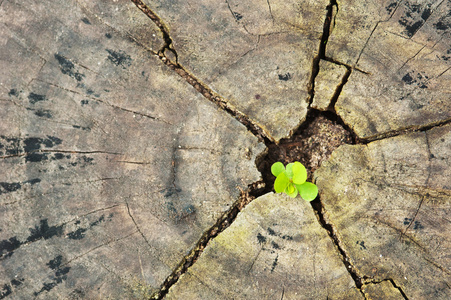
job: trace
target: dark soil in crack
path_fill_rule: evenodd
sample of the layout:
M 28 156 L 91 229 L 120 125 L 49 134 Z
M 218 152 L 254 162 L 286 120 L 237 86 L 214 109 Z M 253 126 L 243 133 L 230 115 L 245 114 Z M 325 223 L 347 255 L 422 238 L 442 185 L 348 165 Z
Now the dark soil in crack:
M 354 139 L 351 133 L 342 125 L 340 120 L 332 112 L 322 112 L 311 109 L 306 120 L 290 139 L 283 139 L 277 144 L 273 143 L 267 144 L 268 152 L 266 156 L 262 158 L 257 167 L 262 174 L 268 192 L 272 191 L 275 178 L 271 173 L 271 167 L 273 163 L 278 162 L 285 164 L 296 161 L 300 162 L 307 168 L 308 176 L 308 181 L 311 181 L 315 170 L 321 166 L 321 162 L 328 160 L 334 150 L 343 144 L 354 144 Z
M 270 136 L 261 128 L 245 115 L 229 106 L 228 102 L 211 90 L 193 75 L 189 74 L 178 62 L 176 51 L 171 48 L 172 41 L 167 30 L 159 18 L 140 0 L 132 0 L 141 10 L 151 18 L 162 31 L 165 43 L 163 47 L 158 53 L 159 58 L 170 68 L 176 72 L 206 98 L 216 104 L 222 109 L 241 123 L 262 142 L 266 143 L 267 149 L 266 155 L 259 157 L 256 162 L 258 170 L 262 173 L 263 180 L 250 185 L 247 191 L 242 191 L 241 196 L 227 212 L 208 230 L 204 234 L 195 246 L 165 281 L 158 292 L 153 295 L 150 299 L 163 299 L 171 287 L 177 282 L 181 275 L 187 272 L 188 268 L 194 264 L 209 242 L 232 223 L 243 208 L 254 199 L 272 191 L 275 178 L 270 171 L 273 163 L 278 161 L 285 164 L 296 161 L 300 162 L 306 167 L 308 174 L 308 181 L 312 181 L 314 171 L 320 167 L 323 161 L 327 161 L 334 150 L 343 144 L 355 144 L 358 140 L 356 136 L 335 112 L 334 105 L 352 70 L 347 66 L 348 71 L 332 100 L 328 112 L 323 112 L 310 108 L 306 120 L 294 134 L 288 139 L 284 139 L 277 143 L 272 142 Z M 327 12 L 318 54 L 313 61 L 311 78 L 309 88 L 309 103 L 313 101 L 315 79 L 319 71 L 319 63 L 321 59 L 326 59 L 326 47 L 333 21 L 334 9 L 338 10 L 337 0 L 331 0 L 326 8 Z M 362 282 L 356 271 L 350 263 L 346 253 L 342 248 L 332 225 L 327 223 L 324 217 L 324 208 L 318 196 L 311 204 L 322 227 L 326 230 L 339 251 L 345 266 L 354 280 L 357 288 L 361 291 Z
M 285 165 L 291 162 L 298 161 L 302 163 L 306 168 L 308 173 L 308 181 L 312 181 L 314 172 L 320 167 L 323 161 L 327 161 L 335 149 L 344 144 L 356 144 L 357 139 L 355 135 L 342 121 L 334 112 L 322 112 L 314 109 L 310 109 L 306 120 L 290 139 L 281 140 L 279 144 L 267 144 L 268 150 L 266 156 L 258 163 L 258 168 L 261 173 L 265 183 L 265 193 L 273 191 L 273 185 L 275 178 L 271 173 L 271 168 L 272 164 L 279 161 Z M 350 262 L 350 260 L 342 246 L 333 226 L 326 221 L 324 207 L 319 196 L 315 200 L 310 202 L 320 224 L 327 232 L 338 251 L 345 267 L 354 281 L 356 286 L 362 294 L 362 279 L 358 274 L 358 272 Z
M 249 186 L 248 191 L 242 191 L 240 198 L 234 204 L 210 229 L 206 231 L 193 250 L 181 261 L 179 265 L 174 271 L 166 280 L 160 290 L 150 299 L 163 299 L 166 295 L 171 287 L 178 281 L 179 277 L 187 271 L 189 267 L 193 265 L 210 241 L 231 225 L 241 210 L 253 200 L 273 190 L 273 185 L 275 178 L 270 171 L 271 166 L 274 162 L 279 161 L 285 164 L 295 161 L 299 161 L 304 164 L 308 171 L 309 181 L 312 180 L 313 172 L 320 167 L 322 161 L 327 160 L 335 149 L 343 144 L 353 144 L 354 140 L 353 136 L 344 126 L 339 118 L 333 112 L 322 112 L 311 109 L 304 124 L 300 127 L 290 139 L 281 140 L 278 144 L 272 143 L 265 139 L 265 143 L 268 148 L 267 154 L 258 160 L 258 169 L 262 173 L 263 181 L 257 182 Z M 338 242 L 331 226 L 326 223 L 322 217 L 322 206 L 320 200 L 312 201 L 312 206 L 316 213 L 322 226 L 326 229 L 336 245 L 341 252 L 344 262 L 346 262 L 345 254 L 338 245 Z M 350 265 L 345 263 L 346 267 Z M 358 284 L 359 289 L 362 286 Z M 356 276 L 355 280 L 359 280 Z

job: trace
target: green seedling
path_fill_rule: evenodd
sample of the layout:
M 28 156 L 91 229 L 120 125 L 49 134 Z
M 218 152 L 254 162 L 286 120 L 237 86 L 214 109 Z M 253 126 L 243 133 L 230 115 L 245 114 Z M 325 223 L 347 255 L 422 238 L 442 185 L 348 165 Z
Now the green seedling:
M 274 188 L 276 193 L 284 193 L 293 198 L 297 197 L 298 192 L 302 198 L 307 201 L 311 201 L 315 199 L 318 193 L 318 189 L 316 185 L 310 182 L 306 182 L 307 178 L 307 172 L 305 167 L 299 162 L 290 163 L 285 167 L 281 162 L 277 162 L 272 165 L 271 170 L 272 174 L 277 177 L 274 183 Z

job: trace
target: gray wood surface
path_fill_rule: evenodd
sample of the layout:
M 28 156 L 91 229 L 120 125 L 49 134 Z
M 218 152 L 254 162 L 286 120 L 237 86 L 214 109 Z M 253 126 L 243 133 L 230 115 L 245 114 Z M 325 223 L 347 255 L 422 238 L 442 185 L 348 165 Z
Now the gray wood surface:
M 290 136 L 306 119 L 308 109 L 332 110 L 355 135 L 356 145 L 341 145 L 326 162 L 318 153 L 309 153 L 314 174 L 326 222 L 336 238 L 332 240 L 308 203 L 270 193 L 254 200 L 239 214 L 231 226 L 210 241 L 195 262 L 168 291 L 167 299 L 424 299 L 451 299 L 450 269 L 451 123 L 451 0 L 423 1 L 332 1 L 330 36 L 323 36 L 328 1 L 261 0 L 257 1 L 163 1 L 145 0 L 154 22 L 130 0 L 87 0 L 49 1 L 0 0 L 0 299 L 147 299 L 155 294 L 205 234 L 239 198 L 241 191 L 262 178 L 255 165 L 266 147 L 231 112 L 260 127 L 271 142 Z M 230 111 L 219 108 L 189 84 L 194 78 L 226 106 Z M 325 49 L 315 81 L 311 82 L 322 39 Z M 311 83 L 315 88 L 311 108 L 308 102 Z M 307 149 L 328 148 L 313 144 Z M 322 137 L 334 136 L 324 131 Z

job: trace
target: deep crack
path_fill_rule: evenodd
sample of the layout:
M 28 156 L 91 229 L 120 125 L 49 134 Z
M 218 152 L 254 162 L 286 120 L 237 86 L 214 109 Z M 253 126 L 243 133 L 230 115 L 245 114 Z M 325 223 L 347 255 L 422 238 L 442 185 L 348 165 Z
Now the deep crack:
M 177 62 L 177 55 L 176 51 L 172 48 L 173 44 L 173 42 L 170 36 L 168 28 L 167 28 L 159 17 L 144 3 L 140 0 L 131 0 L 139 9 L 151 19 L 160 30 L 163 36 L 163 39 L 164 43 L 162 47 L 158 52 L 159 57 L 160 56 L 165 56 L 166 49 L 167 50 L 171 52 L 172 52 L 175 57 Z
M 230 209 L 221 216 L 214 225 L 207 230 L 187 256 L 185 256 L 172 273 L 167 278 L 162 285 L 159 291 L 152 295 L 151 299 L 159 300 L 164 298 L 169 291 L 170 288 L 177 282 L 181 275 L 185 273 L 197 260 L 204 249 L 212 239 L 213 239 L 220 233 L 230 226 L 236 218 L 239 212 L 254 199 L 264 194 L 263 182 L 259 181 L 254 183 L 249 186 L 247 191 L 241 191 L 239 199 L 232 205 Z
M 284 139 L 277 143 L 259 126 L 251 121 L 248 117 L 234 108 L 225 100 L 214 92 L 188 71 L 178 62 L 176 50 L 172 46 L 172 40 L 167 29 L 157 15 L 152 12 L 141 0 L 132 0 L 162 31 L 165 42 L 165 46 L 158 53 L 159 58 L 170 68 L 176 72 L 206 98 L 218 106 L 241 123 L 262 142 L 264 142 L 268 149 L 266 153 L 256 160 L 257 167 L 262 174 L 263 180 L 250 185 L 246 192 L 242 191 L 240 197 L 227 212 L 223 214 L 211 228 L 206 231 L 191 252 L 179 264 L 151 299 L 163 299 L 171 287 L 177 282 L 181 275 L 187 272 L 188 268 L 194 264 L 208 243 L 233 222 L 241 210 L 254 199 L 273 190 L 274 177 L 270 171 L 271 165 L 278 160 L 284 163 L 299 161 L 304 164 L 308 171 L 309 180 L 312 180 L 313 172 L 320 166 L 322 161 L 327 160 L 333 151 L 342 144 L 355 144 L 359 139 L 336 113 L 334 107 L 337 100 L 353 69 L 345 64 L 347 71 L 330 102 L 329 111 L 323 112 L 310 108 L 305 121 L 289 139 Z M 321 225 L 328 233 L 341 256 L 344 264 L 354 281 L 357 288 L 362 292 L 362 279 L 352 265 L 336 234 L 334 227 L 325 220 L 324 209 L 319 197 L 311 203 Z M 309 104 L 313 101 L 315 79 L 319 71 L 319 63 L 321 59 L 334 61 L 326 57 L 326 47 L 330 32 L 333 19 L 334 9 L 338 10 L 337 0 L 331 0 L 328 6 L 318 53 L 312 64 L 312 70 L 309 88 Z M 176 57 L 175 61 L 167 56 L 167 50 L 171 51 Z
M 354 144 L 355 140 L 353 136 L 341 123 L 339 118 L 334 114 L 330 112 L 322 112 L 314 109 L 310 109 L 307 115 L 306 121 L 301 125 L 291 138 L 280 140 L 279 144 L 271 143 L 267 144 L 268 152 L 257 164 L 266 185 L 266 192 L 272 191 L 275 178 L 271 173 L 271 168 L 272 164 L 279 161 L 285 164 L 296 161 L 300 162 L 307 168 L 308 174 L 308 180 L 312 180 L 314 171 L 319 168 L 322 162 L 328 160 L 332 152 L 338 147 L 343 144 Z
M 337 235 L 336 229 L 326 220 L 325 215 L 325 211 L 324 206 L 321 201 L 319 195 L 315 200 L 310 202 L 317 216 L 318 220 L 321 225 L 327 232 L 337 249 L 340 254 L 343 263 L 346 269 L 354 281 L 356 286 L 360 291 L 363 295 L 363 293 L 361 289 L 363 285 L 362 278 L 358 273 L 357 269 L 351 264 L 351 260 L 342 246 L 340 241 Z
M 243 113 L 239 111 L 228 103 L 228 102 L 219 95 L 211 90 L 207 85 L 203 83 L 197 78 L 186 70 L 178 61 L 178 56 L 176 51 L 173 47 L 173 42 L 168 30 L 160 18 L 147 6 L 140 0 L 131 0 L 134 4 L 150 18 L 159 27 L 162 32 L 165 43 L 162 49 L 158 52 L 158 56 L 162 61 L 166 65 L 182 77 L 202 95 L 206 98 L 220 107 L 224 111 L 233 117 L 247 128 L 253 135 L 257 137 L 259 141 L 268 144 L 273 140 L 269 133 L 265 132 L 265 130 L 251 120 Z M 175 61 L 169 57 L 168 58 L 168 50 L 176 57 Z
M 308 88 L 309 88 L 309 105 L 313 102 L 315 83 L 315 79 L 319 72 L 320 66 L 319 68 L 320 60 L 326 58 L 326 48 L 330 33 L 333 16 L 334 8 L 338 9 L 338 5 L 336 0 L 331 0 L 329 4 L 326 8 L 327 12 L 323 27 L 323 32 L 321 37 L 318 51 L 318 55 L 313 59 L 312 67 L 312 71 L 310 81 Z

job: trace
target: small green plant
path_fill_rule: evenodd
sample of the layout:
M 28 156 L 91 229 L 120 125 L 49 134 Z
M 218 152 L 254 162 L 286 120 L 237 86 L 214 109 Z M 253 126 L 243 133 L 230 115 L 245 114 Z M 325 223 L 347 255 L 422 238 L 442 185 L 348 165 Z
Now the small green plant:
M 305 167 L 299 162 L 290 163 L 285 167 L 281 162 L 277 162 L 272 165 L 271 170 L 272 174 L 277 177 L 274 183 L 274 188 L 276 193 L 284 193 L 293 198 L 297 197 L 298 192 L 302 198 L 307 201 L 311 201 L 315 199 L 318 193 L 318 189 L 316 185 L 310 182 L 306 182 L 307 176 L 307 172 Z

